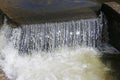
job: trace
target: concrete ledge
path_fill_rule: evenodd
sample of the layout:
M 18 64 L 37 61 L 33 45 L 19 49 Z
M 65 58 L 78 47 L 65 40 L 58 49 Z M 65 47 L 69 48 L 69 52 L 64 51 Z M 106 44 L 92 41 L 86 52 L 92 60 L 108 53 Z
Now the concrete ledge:
M 105 14 L 108 21 L 108 27 L 109 25 L 108 29 L 109 33 L 109 39 L 110 37 L 109 43 L 111 44 L 119 50 L 120 50 L 120 4 L 116 2 L 107 2 L 103 4 L 101 9 L 104 13 Z
M 64 20 L 64 21 L 68 20 L 67 21 L 71 19 L 77 19 L 75 18 L 79 19 L 94 18 L 97 16 L 96 13 L 101 7 L 101 4 L 94 0 L 76 0 L 78 1 L 72 0 L 60 0 L 62 1 L 58 0 L 9 0 L 11 1 L 7 0 L 0 0 L 0 9 L 7 15 L 10 20 L 12 20 L 12 22 L 15 22 L 19 24 L 37 24 L 45 22 L 55 22 L 57 19 L 59 22 Z
M 104 14 L 105 14 L 108 21 L 108 25 L 109 37 L 110 38 L 109 43 L 119 50 L 120 52 L 120 4 L 116 2 L 107 2 L 103 4 L 101 9 Z M 120 80 L 120 54 L 110 54 L 112 55 L 108 54 L 104 54 L 102 58 L 104 63 L 106 64 L 110 64 L 112 69 L 111 73 L 115 79 L 116 80 Z
M 120 4 L 116 2 L 107 2 L 103 5 L 106 5 L 111 8 L 116 12 L 119 14 L 120 14 Z

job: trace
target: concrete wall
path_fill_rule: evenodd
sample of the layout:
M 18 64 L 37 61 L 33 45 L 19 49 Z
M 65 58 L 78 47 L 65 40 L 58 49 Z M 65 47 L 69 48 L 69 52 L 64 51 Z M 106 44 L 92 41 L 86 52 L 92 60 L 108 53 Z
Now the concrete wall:
M 119 4 L 115 2 L 106 2 L 108 3 L 104 3 L 102 7 L 102 10 L 105 14 L 107 18 L 108 22 L 108 23 L 109 29 L 108 27 L 109 35 L 109 39 L 110 37 L 109 43 L 111 44 L 119 50 L 120 50 L 120 4 Z
M 103 4 L 101 9 L 104 13 L 106 16 L 108 21 L 108 25 L 109 37 L 110 38 L 109 43 L 119 50 L 120 52 L 120 4 L 115 2 L 108 2 Z M 105 64 L 110 64 L 112 69 L 111 72 L 112 77 L 113 75 L 113 80 L 120 80 L 120 55 L 118 54 L 106 54 L 108 55 L 103 55 L 102 59 L 103 57 L 103 62 L 105 62 Z
M 0 9 L 0 27 L 3 23 L 4 17 L 4 15 Z

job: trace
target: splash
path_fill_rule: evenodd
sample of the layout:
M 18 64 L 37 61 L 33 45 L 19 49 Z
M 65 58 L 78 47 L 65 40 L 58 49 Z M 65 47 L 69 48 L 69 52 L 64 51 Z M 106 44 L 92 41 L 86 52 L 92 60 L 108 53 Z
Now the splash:
M 54 52 L 35 52 L 33 51 L 31 55 L 26 55 L 28 54 L 22 55 L 18 55 L 19 51 L 6 39 L 6 32 L 4 31 L 8 31 L 8 26 L 4 24 L 5 27 L 1 29 L 0 38 L 1 42 L 0 45 L 0 65 L 3 70 L 8 78 L 11 80 L 108 80 L 106 77 L 109 70 L 101 61 L 99 58 L 100 58 L 101 54 L 100 52 L 92 48 L 72 47 L 74 48 L 66 47 L 56 49 Z
M 103 39 L 102 32 L 104 32 L 103 29 L 104 28 L 102 22 L 102 16 L 101 18 L 93 19 L 82 20 L 75 22 L 73 21 L 61 23 L 55 23 L 47 24 L 49 23 L 38 25 L 22 25 L 22 27 L 15 28 L 11 28 L 7 23 L 4 23 L 4 24 L 0 31 L 0 65 L 1 69 L 5 72 L 6 76 L 11 80 L 108 80 L 108 78 L 106 78 L 108 75 L 109 68 L 108 68 L 102 63 L 100 59 L 101 55 L 102 55 L 100 51 L 96 49 L 105 43 L 107 44 L 107 41 L 106 36 L 104 41 L 102 41 Z M 45 46 L 41 46 L 41 44 L 46 44 L 46 42 L 47 42 L 52 45 L 51 48 L 55 50 L 47 52 L 43 50 L 40 49 Z M 54 30 L 58 33 L 52 34 L 50 33 L 54 32 L 51 30 Z M 47 39 L 48 37 L 53 42 L 49 42 Z M 64 42 L 66 46 L 61 46 Z M 20 55 L 19 53 L 25 53 L 24 55 Z M 41 36 L 42 32 L 44 34 L 46 34 Z M 61 47 L 54 47 L 56 46 L 60 46 Z M 65 36 L 63 35 L 67 36 L 69 37 L 63 37 Z M 73 45 L 71 46 L 69 48 L 69 45 Z M 66 32 L 62 32 L 60 31 L 65 31 Z M 30 51 L 30 55 L 28 55 L 29 53 Z M 78 25 L 81 24 L 83 25 Z M 106 33 L 106 28 L 105 31 Z M 52 40 L 51 38 L 52 35 Z
M 40 52 L 37 54 L 36 55 L 34 51 L 34 54 L 30 55 L 26 55 L 22 56 L 18 55 L 18 51 L 12 47 L 10 46 L 6 46 L 2 51 L 2 55 L 4 55 L 1 61 L 1 66 L 4 71 L 9 79 L 12 80 L 109 80 L 105 78 L 109 75 L 107 74 L 109 70 L 100 60 L 99 57 L 100 57 L 100 53 L 97 51 L 93 49 L 87 48 L 78 48 L 74 49 L 66 48 L 58 50 L 52 53 L 48 53 Z

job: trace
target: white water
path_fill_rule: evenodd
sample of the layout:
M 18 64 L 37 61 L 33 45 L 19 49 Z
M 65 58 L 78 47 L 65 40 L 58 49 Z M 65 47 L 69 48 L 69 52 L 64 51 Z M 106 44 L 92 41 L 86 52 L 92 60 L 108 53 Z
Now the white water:
M 47 23 L 43 24 L 24 25 L 22 25 L 22 27 L 14 29 L 15 28 L 9 28 L 7 33 L 6 33 L 8 40 L 16 47 L 14 48 L 18 48 L 20 53 L 31 53 L 31 51 L 36 51 L 41 50 L 43 51 L 50 50 L 50 51 L 55 49 L 55 48 L 67 46 L 69 47 L 78 46 L 78 45 L 86 47 L 86 46 L 93 47 L 97 47 L 102 45 L 102 30 L 103 26 L 100 20 L 102 18 L 98 18 L 94 19 L 78 20 L 74 20 L 66 22 Z
M 34 51 L 38 51 L 39 53 L 40 49 L 42 51 L 54 51 L 56 48 L 68 46 L 66 47 L 73 47 L 77 46 L 88 47 L 98 48 L 101 52 L 110 53 L 115 53 L 118 51 L 112 47 L 113 46 L 108 45 L 108 36 L 107 27 L 107 23 L 106 19 L 105 19 L 103 14 L 101 13 L 98 18 L 88 19 L 73 20 L 62 22 L 54 22 L 38 24 L 22 25 L 18 27 L 20 28 L 14 28 L 8 27 L 5 35 L 6 35 L 7 41 L 12 43 L 11 44 L 17 49 L 19 49 L 18 50 L 20 54 L 24 53 L 31 54 L 33 50 Z M 6 26 L 8 26 L 7 24 Z
M 52 52 L 46 52 L 34 51 L 30 52 L 33 54 L 29 55 L 25 54 L 20 56 L 19 53 L 19 48 L 15 47 L 13 44 L 14 42 L 17 43 L 16 40 L 17 42 L 19 38 L 17 38 L 13 33 L 14 37 L 11 37 L 11 41 L 9 40 L 8 39 L 8 35 L 7 36 L 6 33 L 8 34 L 9 33 L 10 27 L 6 24 L 4 24 L 0 32 L 0 65 L 1 67 L 4 71 L 7 77 L 11 80 L 109 80 L 105 78 L 107 77 L 108 68 L 105 66 L 103 64 L 100 60 L 99 58 L 101 55 L 102 54 L 98 51 L 92 48 L 83 47 L 85 48 L 79 47 L 67 47 L 59 48 L 55 50 Z M 17 31 L 18 27 L 17 29 L 14 29 L 14 31 Z M 15 35 L 19 35 L 19 31 L 18 34 Z
M 94 49 L 90 48 L 82 48 L 78 47 L 74 48 L 65 48 L 65 47 L 55 51 L 56 52 L 50 53 L 42 52 L 38 52 L 38 55 L 36 52 L 32 52 L 35 54 L 21 56 L 18 54 L 18 50 L 14 48 L 11 44 L 11 43 L 6 42 L 5 36 L 3 36 L 4 32 L 3 30 L 3 34 L 1 33 L 0 37 L 1 41 L 1 45 L 0 49 L 1 53 L 0 62 L 1 67 L 4 71 L 9 79 L 12 80 L 109 80 L 107 79 L 106 79 L 108 68 L 103 65 L 99 58 L 100 56 L 100 52 Z
M 99 57 L 95 55 L 99 53 L 92 49 L 89 49 L 85 48 L 73 50 L 69 49 L 60 50 L 52 54 L 54 55 L 52 57 L 51 54 L 44 54 L 43 52 L 44 55 L 37 54 L 29 56 L 19 56 L 15 50 L 10 48 L 3 49 L 6 50 L 6 49 L 8 50 L 4 52 L 7 53 L 3 55 L 5 55 L 4 58 L 5 58 L 2 62 L 2 68 L 6 74 L 9 79 L 12 80 L 109 80 L 105 78 L 107 77 L 107 72 L 108 71 L 107 67 L 104 66 L 99 59 Z

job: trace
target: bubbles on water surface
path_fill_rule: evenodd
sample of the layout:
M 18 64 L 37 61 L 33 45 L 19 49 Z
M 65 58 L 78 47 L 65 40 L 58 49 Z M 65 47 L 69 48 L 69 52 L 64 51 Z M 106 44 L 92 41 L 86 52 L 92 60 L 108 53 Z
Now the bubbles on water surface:
M 101 61 L 100 59 L 101 53 L 94 48 L 102 45 L 102 30 L 103 26 L 100 22 L 102 18 L 98 18 L 96 19 L 90 19 L 82 20 L 57 23 L 35 24 L 37 25 L 21 25 L 23 26 L 18 28 L 14 28 L 8 27 L 10 26 L 6 24 L 5 23 L 1 29 L 0 34 L 0 65 L 2 69 L 3 69 L 7 76 L 10 80 L 106 80 L 107 73 L 109 70 Z M 51 50 L 53 49 L 53 51 L 47 51 L 49 52 L 44 51 L 44 49 L 46 50 L 47 48 Z M 24 55 L 20 55 L 19 53 L 24 53 Z M 30 53 L 32 55 L 27 55 Z

